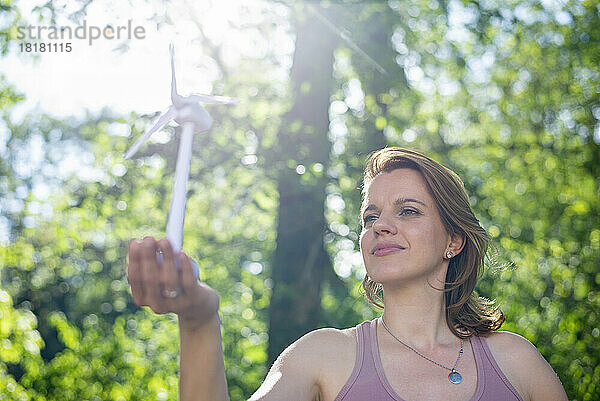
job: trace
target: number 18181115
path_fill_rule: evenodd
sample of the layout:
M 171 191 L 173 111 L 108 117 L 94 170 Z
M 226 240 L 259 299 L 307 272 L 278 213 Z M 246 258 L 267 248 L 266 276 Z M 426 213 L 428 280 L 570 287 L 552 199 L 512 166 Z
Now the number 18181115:
M 70 52 L 72 51 L 72 47 L 71 43 L 34 43 L 22 42 L 18 44 L 21 52 L 34 53 L 57 53 Z

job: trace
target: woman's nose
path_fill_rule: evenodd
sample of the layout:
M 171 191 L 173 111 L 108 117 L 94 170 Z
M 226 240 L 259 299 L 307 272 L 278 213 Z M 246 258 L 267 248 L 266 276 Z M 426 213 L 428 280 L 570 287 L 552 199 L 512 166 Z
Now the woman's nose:
M 387 217 L 381 214 L 373 223 L 373 229 L 375 233 L 379 235 L 386 234 L 395 235 L 397 232 L 397 228 L 393 221 L 392 221 Z

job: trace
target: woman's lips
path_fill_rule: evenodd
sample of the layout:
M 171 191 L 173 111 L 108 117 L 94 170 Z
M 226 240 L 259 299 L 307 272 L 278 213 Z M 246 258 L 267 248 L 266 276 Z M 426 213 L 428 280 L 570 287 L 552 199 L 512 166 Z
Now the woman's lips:
M 374 247 L 371 253 L 376 256 L 383 256 L 403 250 L 405 248 L 395 243 L 391 242 L 381 242 Z
M 385 247 L 387 248 L 382 248 L 376 249 L 373 253 L 374 256 L 383 256 L 403 250 L 403 248 L 395 247 Z

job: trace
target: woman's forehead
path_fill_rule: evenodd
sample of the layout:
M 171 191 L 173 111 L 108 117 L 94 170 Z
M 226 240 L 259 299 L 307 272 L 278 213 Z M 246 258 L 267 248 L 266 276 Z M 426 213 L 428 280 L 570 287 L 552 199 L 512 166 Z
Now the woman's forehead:
M 425 181 L 420 172 L 413 169 L 396 169 L 389 172 L 383 172 L 377 175 L 369 184 L 366 189 L 365 197 L 365 201 L 391 197 L 396 198 L 407 198 L 419 199 L 423 201 L 432 199 Z

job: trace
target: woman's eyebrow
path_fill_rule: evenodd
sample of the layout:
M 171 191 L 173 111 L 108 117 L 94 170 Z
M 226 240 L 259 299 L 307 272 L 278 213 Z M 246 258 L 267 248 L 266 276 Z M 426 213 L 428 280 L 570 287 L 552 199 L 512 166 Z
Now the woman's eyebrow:
M 420 204 L 426 207 L 428 207 L 427 206 L 424 202 L 417 199 L 411 198 L 399 198 L 395 200 L 394 205 L 395 206 L 399 206 L 406 203 L 412 202 Z M 364 213 L 371 210 L 376 210 L 380 209 L 375 205 L 373 204 L 369 204 L 363 211 L 363 213 Z
M 404 203 L 413 202 L 420 204 L 426 207 L 428 206 L 424 203 L 424 202 L 417 199 L 411 198 L 398 198 L 394 203 L 395 206 L 398 206 L 404 204 Z

